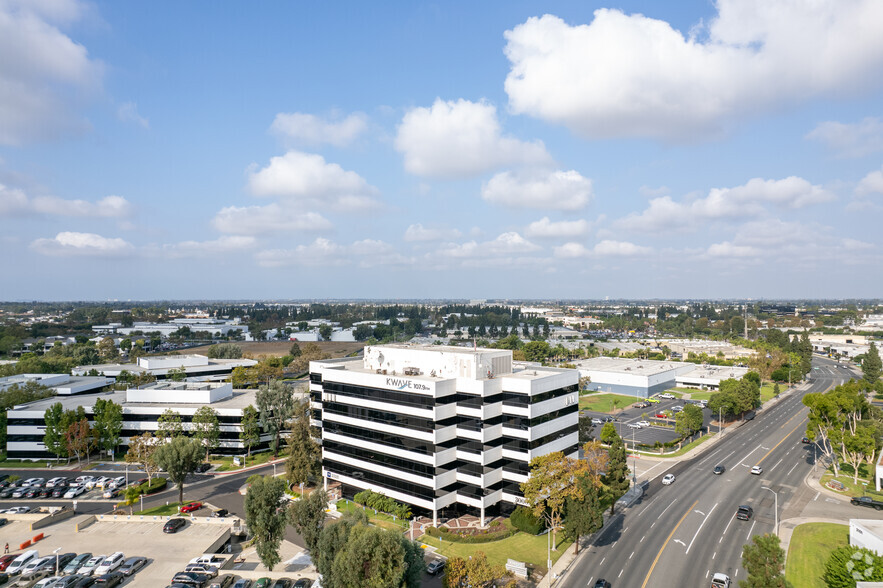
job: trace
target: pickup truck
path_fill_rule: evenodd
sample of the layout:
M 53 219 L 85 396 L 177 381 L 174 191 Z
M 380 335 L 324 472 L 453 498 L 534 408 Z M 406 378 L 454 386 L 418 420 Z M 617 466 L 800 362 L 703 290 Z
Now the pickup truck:
M 850 501 L 852 505 L 863 506 L 879 510 L 883 509 L 883 502 L 875 500 L 866 496 L 861 497 L 853 497 Z

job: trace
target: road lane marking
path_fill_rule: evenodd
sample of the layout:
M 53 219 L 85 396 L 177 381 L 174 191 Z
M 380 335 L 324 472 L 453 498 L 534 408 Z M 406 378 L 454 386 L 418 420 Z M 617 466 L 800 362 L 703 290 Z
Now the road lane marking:
M 769 471 L 771 472 L 772 471 L 781 463 L 784 458 L 782 458 L 778 462 L 777 461 L 775 465 L 771 467 Z
M 723 538 L 725 535 L 730 525 L 735 518 L 735 512 L 731 517 L 731 518 L 727 524 L 720 538 L 719 543 L 721 543 Z
M 791 469 L 787 472 L 786 477 L 790 475 L 795 468 L 799 465 L 799 462 L 793 465 Z
M 748 464 L 744 464 L 745 460 L 752 454 L 759 449 L 761 449 L 761 446 L 758 446 L 750 452 L 738 463 L 736 467 L 740 466 L 741 465 L 747 465 Z
M 601 561 L 599 565 L 603 565 L 603 564 L 606 559 L 606 555 Z
M 682 541 L 678 539 L 674 540 L 675 543 L 680 543 L 681 545 L 686 547 L 686 544 Z
M 813 499 L 813 501 L 817 501 L 818 497 L 820 496 L 820 492 L 817 492 L 817 493 Z
M 638 542 L 643 542 L 644 538 L 645 540 L 646 535 L 644 536 L 642 536 L 641 540 Z
M 716 556 L 716 552 L 714 552 L 712 558 L 714 560 Z
M 586 586 L 590 586 L 592 585 L 592 581 L 593 577 L 592 575 L 586 585 Z
M 792 434 L 800 427 L 803 425 L 803 418 L 789 433 L 788 433 L 771 449 L 754 465 L 759 465 L 780 445 Z
M 749 541 L 753 533 L 753 530 L 757 521 L 756 522 L 756 518 L 752 523 L 751 527 L 746 538 L 746 541 Z M 740 557 L 741 559 L 741 554 Z
M 618 576 L 617 577 L 617 578 L 621 577 L 622 574 L 624 570 L 624 567 L 620 572 Z
M 685 554 L 688 554 L 690 549 L 692 545 L 705 523 L 708 519 L 718 504 L 717 502 L 705 517 L 694 535 L 694 536 L 686 550 Z
M 635 552 L 633 551 L 629 557 L 630 560 L 633 556 Z
M 646 588 L 648 582 L 666 546 L 687 516 L 698 503 L 698 498 L 684 513 L 679 521 L 672 530 L 655 558 L 651 567 L 646 576 L 641 588 Z

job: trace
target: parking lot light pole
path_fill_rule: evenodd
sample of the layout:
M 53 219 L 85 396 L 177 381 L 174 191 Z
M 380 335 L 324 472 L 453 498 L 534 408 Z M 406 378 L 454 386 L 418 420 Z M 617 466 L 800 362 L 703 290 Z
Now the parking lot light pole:
M 774 494 L 775 500 L 775 512 L 774 510 L 775 518 L 774 516 L 775 524 L 775 532 L 778 537 L 778 502 L 777 498 L 778 498 L 777 492 L 768 487 L 762 487 L 762 489 L 768 490 Z
M 55 549 L 52 553 L 57 556 L 56 557 L 56 568 L 55 575 L 58 576 L 59 574 L 59 558 L 58 553 L 61 549 L 61 547 Z

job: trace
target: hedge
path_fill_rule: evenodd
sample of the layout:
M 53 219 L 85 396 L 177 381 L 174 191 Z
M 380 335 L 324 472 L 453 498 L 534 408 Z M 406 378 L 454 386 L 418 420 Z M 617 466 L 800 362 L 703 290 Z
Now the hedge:
M 538 535 L 544 528 L 544 523 L 535 516 L 531 510 L 525 507 L 517 507 L 510 517 L 510 521 L 515 528 L 526 533 L 533 535 Z
M 143 483 L 140 487 L 141 493 L 146 495 L 154 493 L 159 491 L 165 488 L 167 484 L 167 479 L 163 477 L 157 477 L 148 482 Z
M 372 509 L 392 515 L 404 520 L 411 518 L 412 514 L 410 507 L 407 505 L 399 503 L 393 499 L 388 497 L 383 494 L 369 490 L 365 490 L 355 494 L 353 500 L 357 503 Z
M 493 542 L 507 538 L 519 532 L 517 529 L 512 529 L 506 528 L 502 531 L 487 532 L 476 535 L 463 535 L 451 532 L 444 529 L 433 527 L 429 527 L 424 531 L 429 535 L 450 542 L 473 544 Z

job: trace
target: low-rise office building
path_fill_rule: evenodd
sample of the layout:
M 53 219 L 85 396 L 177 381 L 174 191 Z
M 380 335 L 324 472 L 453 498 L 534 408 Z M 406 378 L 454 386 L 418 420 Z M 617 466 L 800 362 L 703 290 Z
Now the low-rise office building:
M 363 357 L 310 362 L 310 386 L 314 423 L 321 431 L 323 477 L 340 483 L 345 497 L 367 488 L 412 506 L 415 512 L 428 514 L 436 524 L 439 517 L 468 512 L 484 517 L 508 511 L 525 501 L 519 485 L 528 479 L 530 459 L 558 450 L 575 458 L 578 450 L 578 371 L 514 363 L 511 351 L 427 345 L 392 344 L 366 347 Z
M 95 392 L 111 384 L 114 380 L 101 376 L 73 376 L 65 374 L 19 374 L 17 375 L 0 378 L 0 391 L 4 391 L 15 385 L 24 385 L 30 382 L 34 382 L 52 389 L 57 395 L 68 395 Z
M 256 365 L 257 361 L 245 358 L 235 359 L 210 359 L 206 356 L 194 354 L 188 355 L 148 356 L 138 358 L 136 364 L 106 364 L 79 366 L 71 370 L 74 375 L 85 375 L 95 372 L 101 375 L 115 378 L 125 371 L 131 374 L 150 374 L 159 379 L 165 379 L 171 370 L 183 370 L 186 378 L 191 380 L 200 379 L 221 379 L 228 378 L 236 367 L 250 367 Z
M 96 399 L 102 398 L 120 404 L 123 410 L 123 426 L 120 434 L 121 440 L 118 452 L 126 452 L 130 437 L 149 432 L 156 433 L 159 427 L 158 418 L 170 408 L 179 414 L 185 431 L 189 430 L 193 415 L 203 406 L 209 406 L 217 412 L 220 428 L 220 444 L 212 453 L 231 455 L 242 455 L 247 451 L 240 437 L 243 408 L 255 404 L 255 390 L 234 390 L 229 383 L 198 383 L 163 381 L 127 390 L 108 393 L 50 397 L 16 406 L 7 411 L 7 455 L 14 459 L 58 459 L 44 446 L 45 426 L 44 416 L 47 409 L 55 403 L 61 403 L 65 410 L 83 407 L 87 418 L 91 419 Z M 251 447 L 252 451 L 267 447 L 271 436 L 264 434 L 258 445 Z
M 749 368 L 745 367 L 729 366 L 699 365 L 695 365 L 691 371 L 676 375 L 676 385 L 679 387 L 694 388 L 704 390 L 718 390 L 720 386 L 721 381 L 728 379 L 740 379 L 748 373 Z

